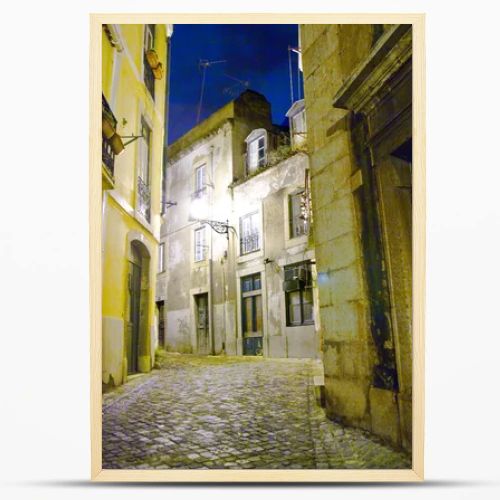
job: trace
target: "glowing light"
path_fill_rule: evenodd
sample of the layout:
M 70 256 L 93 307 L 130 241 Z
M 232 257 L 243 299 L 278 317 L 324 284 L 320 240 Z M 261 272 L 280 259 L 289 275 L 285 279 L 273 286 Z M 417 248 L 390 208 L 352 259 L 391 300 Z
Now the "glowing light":
M 191 202 L 189 215 L 191 220 L 200 220 L 207 219 L 208 215 L 208 208 L 207 204 L 206 199 L 202 198 L 196 198 Z

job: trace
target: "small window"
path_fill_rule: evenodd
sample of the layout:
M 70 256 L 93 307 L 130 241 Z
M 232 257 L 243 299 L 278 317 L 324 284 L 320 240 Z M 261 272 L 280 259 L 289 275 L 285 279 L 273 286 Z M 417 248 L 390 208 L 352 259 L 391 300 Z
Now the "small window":
M 286 310 L 286 320 L 287 326 L 298 326 L 314 324 L 311 263 L 307 261 L 292 265 L 284 268 L 285 279 L 283 288 L 285 292 Z
M 242 293 L 243 293 L 260 290 L 261 288 L 261 280 L 260 273 L 258 273 L 253 275 L 242 278 L 241 281 Z
M 199 196 L 204 193 L 206 186 L 205 176 L 206 174 L 206 165 L 204 164 L 196 168 L 195 172 L 194 193 L 195 196 Z
M 266 143 L 265 136 L 262 136 L 255 139 L 248 143 L 248 169 L 249 173 L 254 172 L 257 168 L 266 165 Z
M 164 259 L 165 243 L 161 243 L 159 246 L 158 261 L 158 272 L 160 273 L 165 271 L 165 266 L 164 268 L 165 263 Z
M 259 216 L 258 211 L 240 218 L 240 251 L 241 255 L 247 254 L 256 251 L 260 249 Z
M 289 118 L 291 137 L 292 147 L 295 148 L 306 144 L 306 140 L 307 128 L 305 106 L 304 98 L 300 100 L 295 101 L 285 115 Z
M 305 199 L 305 191 L 303 190 L 289 196 L 289 218 L 290 238 L 293 238 L 308 234 L 308 223 Z
M 293 132 L 294 136 L 298 136 L 302 135 L 306 132 L 305 121 L 305 112 L 303 111 L 293 116 L 292 121 Z M 297 140 L 297 137 L 295 137 L 295 140 Z
M 203 228 L 196 229 L 194 235 L 194 243 L 195 247 L 194 248 L 195 262 L 199 262 L 205 260 L 205 251 L 206 247 L 205 242 L 205 227 L 201 227 Z

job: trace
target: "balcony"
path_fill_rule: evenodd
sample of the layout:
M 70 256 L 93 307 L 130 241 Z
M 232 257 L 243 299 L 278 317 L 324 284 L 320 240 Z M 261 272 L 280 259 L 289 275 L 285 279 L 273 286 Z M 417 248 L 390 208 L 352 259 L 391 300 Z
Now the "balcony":
M 117 120 L 112 111 L 104 95 L 102 95 L 102 162 L 109 177 L 113 180 L 114 172 L 115 154 L 120 150 L 119 146 L 122 141 L 116 132 L 117 124 Z
M 150 222 L 151 208 L 151 191 L 149 185 L 146 184 L 141 177 L 138 177 L 137 196 L 137 208 L 138 212 L 142 215 L 147 222 Z
M 259 232 L 253 232 L 243 235 L 240 239 L 240 251 L 241 255 L 243 255 L 259 250 L 260 246 L 259 241 L 260 240 L 259 236 Z
M 207 192 L 206 186 L 203 187 L 194 191 L 191 195 L 191 199 L 193 200 L 200 199 L 206 196 Z

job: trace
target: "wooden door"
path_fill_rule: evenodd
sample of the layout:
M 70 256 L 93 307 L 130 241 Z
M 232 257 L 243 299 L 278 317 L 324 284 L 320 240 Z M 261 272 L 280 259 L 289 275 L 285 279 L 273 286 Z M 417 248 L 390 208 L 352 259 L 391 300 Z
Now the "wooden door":
M 206 293 L 195 296 L 196 310 L 196 322 L 197 336 L 198 354 L 206 355 L 210 353 L 209 328 L 208 294 Z
M 129 284 L 130 300 L 130 311 L 129 324 L 130 322 L 129 335 L 127 341 L 127 351 L 128 371 L 129 375 L 138 372 L 138 356 L 139 346 L 140 324 L 141 281 L 141 267 L 134 263 L 130 262 Z

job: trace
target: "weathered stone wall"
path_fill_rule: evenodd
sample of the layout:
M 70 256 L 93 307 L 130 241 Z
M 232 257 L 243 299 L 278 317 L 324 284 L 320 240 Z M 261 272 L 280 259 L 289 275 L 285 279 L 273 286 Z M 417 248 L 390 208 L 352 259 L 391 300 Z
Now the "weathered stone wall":
M 303 25 L 301 29 L 304 86 L 310 160 L 312 203 L 324 356 L 326 401 L 328 416 L 372 431 L 398 445 L 411 449 L 411 226 L 411 170 L 408 163 L 392 156 L 396 147 L 409 144 L 411 157 L 411 82 L 404 64 L 411 50 L 407 28 L 387 25 Z M 382 67 L 400 75 L 387 82 L 390 72 Z M 370 74 L 377 75 L 364 86 Z
M 346 111 L 332 108 L 332 98 L 355 66 L 367 53 L 371 45 L 372 29 L 367 25 L 305 25 L 300 27 L 304 75 L 304 88 L 308 129 L 307 143 L 310 154 L 311 186 L 320 311 L 323 339 L 327 412 L 332 417 L 344 419 L 351 424 L 370 429 L 368 392 L 370 386 L 373 355 L 368 327 L 368 299 L 363 279 L 360 232 L 350 178 L 358 168 L 353 157 L 349 126 L 349 118 Z

